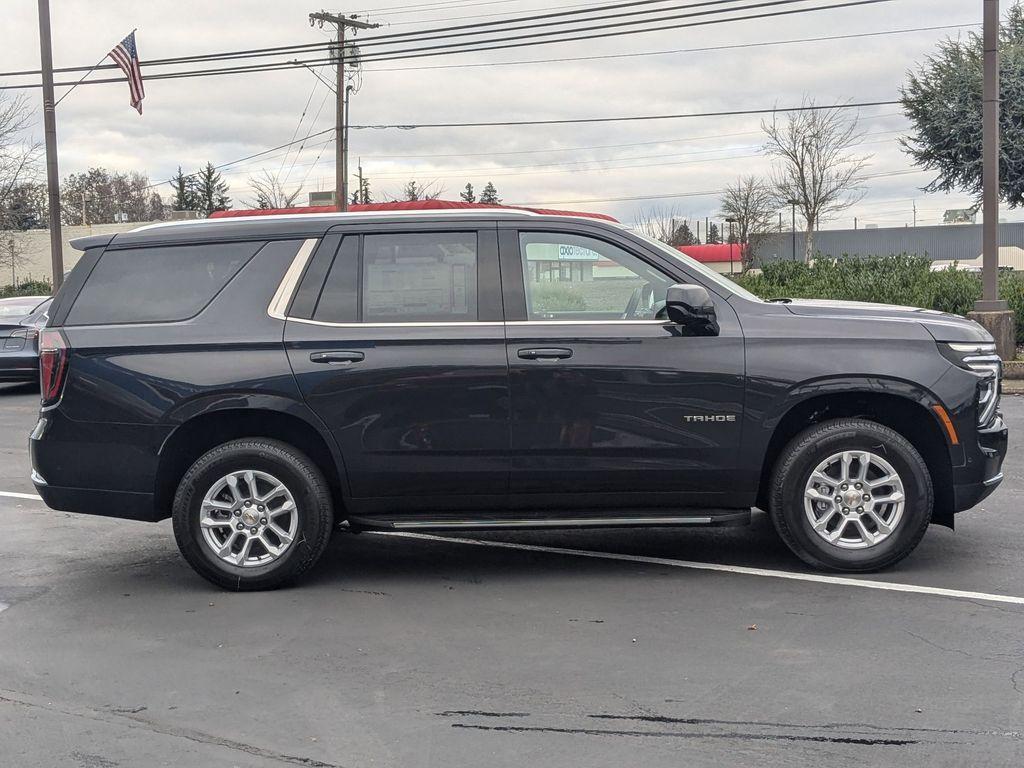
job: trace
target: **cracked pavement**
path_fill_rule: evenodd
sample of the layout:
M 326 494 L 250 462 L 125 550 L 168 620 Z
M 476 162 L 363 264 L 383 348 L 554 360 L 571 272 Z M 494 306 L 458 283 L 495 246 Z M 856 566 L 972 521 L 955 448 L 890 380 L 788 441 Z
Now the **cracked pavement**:
M 0 766 L 110 768 L 125 766 L 309 766 L 313 767 L 658 766 L 1018 766 L 1024 763 L 1024 606 L 575 557 L 381 536 L 338 534 L 320 567 L 298 588 L 259 594 L 228 594 L 197 578 L 178 555 L 168 522 L 153 525 L 54 513 L 37 501 L 0 497 Z M 1024 454 L 1011 446 L 1004 486 L 978 509 L 960 516 L 956 533 L 933 527 L 910 560 L 871 579 L 1024 596 L 1024 542 L 1021 537 Z M 747 529 L 510 533 L 489 535 L 495 540 L 802 571 L 758 514 Z M 0 491 L 32 493 L 25 439 L 35 420 L 36 392 L 0 386 Z M 1004 400 L 1013 446 L 1024 431 L 1024 397 Z

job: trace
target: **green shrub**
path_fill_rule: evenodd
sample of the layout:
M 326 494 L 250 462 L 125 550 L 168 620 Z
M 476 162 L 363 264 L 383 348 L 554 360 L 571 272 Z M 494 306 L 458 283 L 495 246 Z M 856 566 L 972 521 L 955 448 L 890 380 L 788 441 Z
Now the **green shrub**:
M 535 283 L 530 287 L 532 309 L 533 313 L 560 311 L 587 310 L 587 303 L 585 298 L 574 290 L 569 283 Z
M 12 285 L 8 285 L 0 288 L 0 298 L 7 298 L 20 296 L 49 295 L 52 291 L 52 286 L 48 281 L 38 280 L 30 280 L 16 286 Z
M 982 294 L 981 275 L 960 270 L 930 271 L 931 261 L 925 257 L 903 254 L 886 256 L 852 257 L 845 255 L 839 259 L 818 258 L 813 267 L 800 262 L 779 261 L 767 264 L 761 274 L 738 276 L 735 281 L 762 298 L 810 298 L 861 301 L 927 308 L 965 316 Z M 1024 343 L 1024 273 L 1000 272 L 1000 295 L 1021 320 L 1018 324 L 1018 343 Z

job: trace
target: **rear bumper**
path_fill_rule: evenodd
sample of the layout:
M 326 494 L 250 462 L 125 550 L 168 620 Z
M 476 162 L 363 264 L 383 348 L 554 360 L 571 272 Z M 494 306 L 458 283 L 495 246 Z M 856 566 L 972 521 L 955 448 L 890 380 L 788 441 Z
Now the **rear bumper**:
M 45 503 L 55 510 L 152 522 L 170 517 L 166 511 L 155 509 L 154 482 L 157 458 L 152 442 L 163 436 L 163 431 L 146 426 L 105 423 L 76 422 L 64 417 L 59 408 L 42 414 L 29 439 L 33 483 Z
M 989 429 L 977 431 L 978 453 L 973 458 L 971 470 L 972 481 L 954 484 L 954 504 L 956 513 L 972 508 L 994 492 L 1003 480 L 1002 465 L 1008 446 L 1008 430 L 1000 415 Z
M 0 382 L 39 381 L 39 371 L 38 356 L 25 354 L 0 352 Z
M 131 492 L 55 487 L 35 482 L 36 489 L 46 505 L 54 510 L 93 515 L 150 522 L 156 522 L 166 516 L 155 513 L 152 494 Z

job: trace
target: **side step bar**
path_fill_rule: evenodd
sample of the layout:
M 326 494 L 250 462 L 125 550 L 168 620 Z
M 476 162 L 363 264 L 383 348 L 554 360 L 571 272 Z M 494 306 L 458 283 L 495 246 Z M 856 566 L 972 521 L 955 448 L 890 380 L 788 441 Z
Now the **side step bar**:
M 752 511 L 748 510 L 707 510 L 694 510 L 694 514 L 653 514 L 649 512 L 633 515 L 618 513 L 609 516 L 579 515 L 540 517 L 521 516 L 476 518 L 447 516 L 433 518 L 428 515 L 365 517 L 351 517 L 348 524 L 354 529 L 410 531 L 415 530 L 513 530 L 634 527 L 729 526 L 750 525 Z

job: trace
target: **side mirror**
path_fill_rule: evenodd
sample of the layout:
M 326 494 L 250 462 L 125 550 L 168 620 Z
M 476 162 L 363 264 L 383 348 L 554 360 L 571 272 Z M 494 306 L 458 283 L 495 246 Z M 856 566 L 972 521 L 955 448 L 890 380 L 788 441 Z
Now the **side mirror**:
M 686 328 L 696 335 L 705 336 L 718 336 L 719 330 L 714 305 L 706 288 L 698 285 L 677 284 L 668 288 L 666 296 L 666 312 L 669 319 L 673 322 Z

